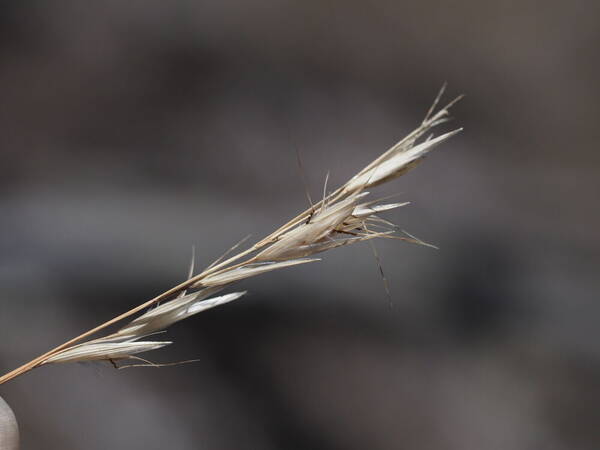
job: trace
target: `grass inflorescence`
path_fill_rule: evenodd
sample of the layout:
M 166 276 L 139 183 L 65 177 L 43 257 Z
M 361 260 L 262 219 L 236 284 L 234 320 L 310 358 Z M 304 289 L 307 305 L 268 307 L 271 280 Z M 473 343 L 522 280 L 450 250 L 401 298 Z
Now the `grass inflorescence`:
M 377 238 L 396 239 L 425 244 L 412 236 L 399 235 L 397 227 L 378 214 L 404 206 L 409 203 L 384 203 L 367 199 L 367 189 L 397 178 L 416 166 L 428 152 L 460 131 L 459 129 L 434 137 L 428 134 L 432 128 L 448 120 L 449 109 L 458 99 L 436 111 L 437 104 L 442 94 L 443 88 L 420 126 L 365 167 L 344 184 L 330 193 L 325 191 L 321 200 L 252 246 L 230 257 L 224 256 L 196 275 L 192 266 L 187 280 L 146 302 L 70 340 L 1 377 L 0 384 L 42 365 L 78 361 L 109 361 L 116 367 L 119 360 L 144 360 L 136 355 L 171 344 L 171 342 L 154 338 L 148 339 L 175 323 L 205 310 L 240 298 L 246 292 L 221 293 L 235 282 L 267 272 L 320 260 L 313 255 L 339 247 Z M 146 312 L 127 323 L 115 332 L 89 340 L 95 334 L 144 310 Z

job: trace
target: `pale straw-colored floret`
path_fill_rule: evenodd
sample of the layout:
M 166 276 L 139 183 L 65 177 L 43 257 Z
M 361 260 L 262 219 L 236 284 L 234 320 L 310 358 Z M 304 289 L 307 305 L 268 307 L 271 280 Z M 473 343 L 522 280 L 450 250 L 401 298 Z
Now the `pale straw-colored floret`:
M 161 348 L 172 343 L 169 341 L 150 341 L 128 342 L 91 342 L 86 343 L 71 347 L 55 354 L 46 359 L 43 364 L 53 363 L 76 362 L 103 360 L 111 360 L 127 359 L 131 356 L 136 354 Z
M 238 281 L 247 278 L 271 271 L 287 267 L 318 261 L 318 259 L 297 259 L 289 261 L 275 262 L 253 263 L 232 270 L 208 276 L 200 282 L 193 286 L 220 286 Z
M 328 249 L 328 242 L 336 231 L 352 214 L 357 205 L 358 200 L 364 194 L 354 194 L 348 198 L 335 204 L 327 206 L 323 205 L 320 210 L 312 215 L 308 221 L 283 234 L 278 241 L 268 247 L 257 255 L 257 260 L 278 260 L 302 257 Z M 312 247 L 314 251 L 310 251 Z
M 369 188 L 390 180 L 405 173 L 404 170 L 411 164 L 423 157 L 427 153 L 440 144 L 462 130 L 458 129 L 435 138 L 431 139 L 416 146 L 394 154 L 376 166 L 362 174 L 352 179 L 344 188 L 348 192 L 353 192 L 359 189 Z
M 235 300 L 243 296 L 246 292 L 237 292 L 211 298 L 207 300 L 202 299 L 223 288 L 218 288 L 206 289 L 176 299 L 170 302 L 165 303 L 149 311 L 145 314 L 139 317 L 123 328 L 119 330 L 117 334 L 126 336 L 131 335 L 146 335 L 167 329 L 170 326 L 193 315 L 206 310 Z
M 384 204 L 380 205 L 370 206 L 370 204 L 363 204 L 359 205 L 353 210 L 352 215 L 356 218 L 364 218 L 375 215 L 378 213 L 391 210 L 397 208 L 410 204 L 410 202 L 401 202 L 403 203 Z

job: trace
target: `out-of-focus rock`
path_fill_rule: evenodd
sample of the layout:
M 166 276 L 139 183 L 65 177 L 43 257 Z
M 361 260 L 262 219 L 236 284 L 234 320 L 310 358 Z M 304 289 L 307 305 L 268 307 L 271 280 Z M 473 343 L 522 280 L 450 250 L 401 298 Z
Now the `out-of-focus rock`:
M 0 450 L 18 450 L 19 446 L 19 435 L 17 422 L 14 414 L 9 405 L 0 397 Z

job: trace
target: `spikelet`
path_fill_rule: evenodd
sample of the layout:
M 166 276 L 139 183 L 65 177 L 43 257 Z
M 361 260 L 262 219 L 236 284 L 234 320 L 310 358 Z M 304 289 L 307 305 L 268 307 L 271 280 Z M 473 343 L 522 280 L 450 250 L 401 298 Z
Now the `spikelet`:
M 416 146 L 408 148 L 402 147 L 391 154 L 391 156 L 374 167 L 355 177 L 348 182 L 344 188 L 345 191 L 352 192 L 362 189 L 369 188 L 378 185 L 402 175 L 415 166 L 423 156 L 437 146 L 462 130 L 458 129 L 435 138 L 431 139 Z
M 216 287 L 235 282 L 247 278 L 271 271 L 282 268 L 318 261 L 318 259 L 294 259 L 289 261 L 277 262 L 251 263 L 237 268 L 208 276 L 201 281 L 193 285 L 193 287 L 206 286 Z
M 55 354 L 46 359 L 43 364 L 53 363 L 76 362 L 80 362 L 100 360 L 113 360 L 128 359 L 135 354 L 149 351 L 161 348 L 172 343 L 168 341 L 112 342 L 101 342 L 91 341 L 86 343 L 74 346 Z
M 233 301 L 243 296 L 246 292 L 236 292 L 204 300 L 204 298 L 214 292 L 222 289 L 222 287 L 206 289 L 181 297 L 154 308 L 136 319 L 118 331 L 116 335 L 123 336 L 127 339 L 137 336 L 144 336 L 164 330 L 175 323 L 185 319 L 205 310 Z

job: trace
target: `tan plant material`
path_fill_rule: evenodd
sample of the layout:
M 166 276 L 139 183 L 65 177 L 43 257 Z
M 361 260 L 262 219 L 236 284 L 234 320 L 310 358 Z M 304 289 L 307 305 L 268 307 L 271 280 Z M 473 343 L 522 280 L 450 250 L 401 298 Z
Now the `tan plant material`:
M 53 363 L 99 360 L 114 361 L 139 358 L 133 355 L 164 347 L 172 342 L 144 339 L 164 330 L 174 323 L 205 310 L 240 298 L 244 291 L 213 297 L 232 283 L 267 272 L 319 260 L 310 256 L 338 247 L 376 238 L 395 238 L 420 244 L 424 243 L 410 235 L 406 237 L 396 235 L 397 227 L 377 214 L 407 205 L 407 202 L 381 204 L 377 201 L 366 201 L 367 189 L 398 177 L 417 165 L 428 152 L 460 131 L 460 129 L 434 137 L 430 136 L 421 142 L 416 143 L 434 127 L 448 120 L 448 109 L 456 100 L 438 111 L 434 111 L 442 94 L 443 88 L 420 126 L 365 167 L 342 186 L 330 193 L 324 192 L 323 199 L 251 247 L 227 259 L 225 255 L 198 274 L 194 275 L 192 266 L 187 280 L 154 298 L 59 346 L 0 378 L 0 384 L 41 365 Z M 90 336 L 147 308 L 151 308 L 112 334 L 86 341 Z

